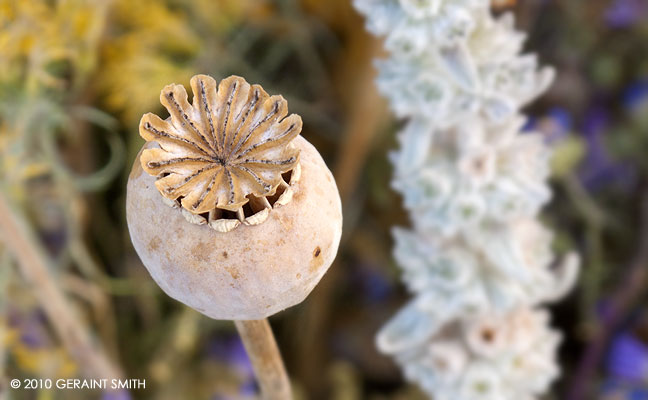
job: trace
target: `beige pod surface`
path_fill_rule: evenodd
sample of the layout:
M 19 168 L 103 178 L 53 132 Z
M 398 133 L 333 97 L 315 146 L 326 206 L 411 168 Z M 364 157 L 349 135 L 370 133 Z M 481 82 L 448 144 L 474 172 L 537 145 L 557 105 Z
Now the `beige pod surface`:
M 292 200 L 286 204 L 274 207 L 264 222 L 257 225 L 241 225 L 228 232 L 219 232 L 206 225 L 192 224 L 185 219 L 180 208 L 173 208 L 166 203 L 155 185 L 156 178 L 144 172 L 138 154 L 128 180 L 126 208 L 129 232 L 136 251 L 156 283 L 171 297 L 215 319 L 232 320 L 262 319 L 303 301 L 328 269 L 336 255 L 341 235 L 342 225 L 341 202 L 333 176 L 316 149 L 299 135 L 291 142 L 300 152 L 300 179 L 290 186 L 293 192 Z

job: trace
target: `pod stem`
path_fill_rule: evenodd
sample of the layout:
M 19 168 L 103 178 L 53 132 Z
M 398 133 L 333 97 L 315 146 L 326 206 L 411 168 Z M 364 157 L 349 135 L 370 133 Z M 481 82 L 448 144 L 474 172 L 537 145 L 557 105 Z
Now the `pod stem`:
M 237 329 L 250 359 L 261 390 L 262 399 L 267 400 L 292 400 L 291 386 L 278 348 L 271 328 L 266 318 L 262 320 L 238 320 L 234 321 Z

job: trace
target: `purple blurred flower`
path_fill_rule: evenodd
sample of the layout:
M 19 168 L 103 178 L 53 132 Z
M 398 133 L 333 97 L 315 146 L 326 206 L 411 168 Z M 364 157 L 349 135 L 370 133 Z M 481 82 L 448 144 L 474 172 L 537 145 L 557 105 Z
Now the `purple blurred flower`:
M 572 117 L 570 113 L 567 109 L 560 107 L 554 107 L 549 111 L 548 116 L 553 120 L 554 120 L 559 127 L 562 128 L 562 131 L 569 131 L 572 127 Z
M 380 268 L 363 263 L 358 263 L 356 267 L 353 271 L 352 279 L 354 286 L 359 287 L 359 292 L 371 303 L 379 302 L 387 298 L 393 292 L 393 284 L 381 272 Z
M 613 400 L 611 399 L 626 400 L 648 400 L 648 389 L 640 386 L 636 387 L 630 386 L 625 383 L 621 383 L 614 380 L 610 380 L 604 383 L 602 390 L 603 395 L 602 399 Z
M 604 323 L 610 318 L 612 317 L 613 307 L 612 303 L 608 299 L 604 299 L 597 302 L 595 310 L 596 310 L 596 314 L 600 320 Z
M 44 317 L 41 312 L 37 310 L 20 312 L 17 310 L 10 308 L 8 315 L 8 322 L 10 327 L 17 330 L 20 334 L 20 339 L 22 343 L 30 348 L 36 348 L 47 347 L 51 341 L 44 327 L 46 323 Z
M 643 108 L 648 102 L 648 79 L 643 79 L 637 81 L 633 83 L 625 90 L 623 98 L 623 102 L 624 106 L 632 111 Z
M 637 176 L 635 167 L 632 164 L 613 161 L 605 147 L 604 136 L 609 128 L 609 116 L 607 112 L 603 107 L 595 106 L 586 114 L 583 130 L 587 148 L 587 153 L 584 161 L 580 168 L 579 175 L 586 188 L 590 190 L 597 190 L 602 188 L 611 184 L 617 185 L 624 190 L 630 190 L 635 185 Z
M 630 400 L 648 400 L 648 389 L 646 388 L 633 388 L 627 395 L 627 399 Z
M 239 395 L 250 397 L 254 396 L 258 393 L 258 389 L 255 381 L 252 379 L 253 380 L 249 380 L 240 386 L 239 391 Z
M 121 391 L 113 392 L 104 392 L 101 397 L 101 400 L 131 400 L 132 398 L 129 392 L 124 390 L 119 390 Z
M 604 16 L 605 22 L 612 28 L 624 28 L 629 27 L 648 17 L 648 6 L 645 0 L 614 0 L 610 6 L 606 10 Z
M 228 337 L 218 337 L 209 343 L 207 351 L 208 356 L 225 364 L 235 370 L 243 380 L 238 389 L 238 394 L 234 396 L 227 394 L 215 394 L 211 399 L 218 400 L 231 400 L 243 398 L 250 398 L 256 396 L 258 392 L 254 374 L 251 363 L 239 336 L 230 336 Z
M 239 393 L 234 395 L 230 394 L 214 394 L 211 398 L 211 400 L 241 400 L 242 398 L 249 399 L 256 398 L 258 392 L 255 386 L 253 386 L 252 391 L 244 391 L 242 388 Z M 245 385 L 241 387 L 243 388 L 245 386 Z
M 632 334 L 628 332 L 623 332 L 615 337 L 610 348 L 607 363 L 607 368 L 611 377 L 619 379 L 626 382 L 641 382 L 648 378 L 648 347 Z
M 529 119 L 523 129 L 523 131 L 536 132 L 542 133 L 547 143 L 551 144 L 565 138 L 569 134 L 573 124 L 572 117 L 568 110 L 561 107 L 553 107 L 545 116 L 539 117 L 533 117 Z
M 238 336 L 232 336 L 225 338 L 219 337 L 209 343 L 207 350 L 208 356 L 224 363 L 232 367 L 245 378 L 254 378 L 254 375 L 251 363 L 248 357 L 242 342 Z

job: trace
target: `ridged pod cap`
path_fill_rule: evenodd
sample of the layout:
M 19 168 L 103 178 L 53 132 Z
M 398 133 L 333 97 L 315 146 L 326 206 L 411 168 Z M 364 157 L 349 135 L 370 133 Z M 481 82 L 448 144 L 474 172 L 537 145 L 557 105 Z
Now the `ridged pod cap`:
M 135 160 L 128 182 L 126 211 L 129 230 L 134 247 L 153 278 L 168 295 L 215 319 L 241 320 L 262 319 L 304 300 L 325 273 L 337 253 L 342 227 L 341 202 L 334 179 L 317 150 L 300 135 L 301 117 L 288 114 L 286 101 L 280 96 L 269 96 L 259 85 L 249 85 L 243 78 L 232 76 L 217 84 L 210 76 L 198 75 L 190 80 L 194 94 L 193 105 L 188 103 L 186 90 L 180 85 L 169 85 L 162 90 L 161 101 L 171 115 L 165 120 L 147 113 L 140 122 L 140 133 L 147 141 Z

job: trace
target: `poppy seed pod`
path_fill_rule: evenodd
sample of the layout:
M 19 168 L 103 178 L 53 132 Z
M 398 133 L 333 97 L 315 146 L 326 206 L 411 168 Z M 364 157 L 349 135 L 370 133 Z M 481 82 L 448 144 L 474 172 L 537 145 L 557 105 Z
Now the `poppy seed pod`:
M 140 134 L 147 142 L 136 158 L 128 181 L 126 210 L 129 230 L 136 251 L 153 278 L 168 295 L 214 319 L 243 320 L 262 319 L 303 301 L 325 273 L 336 255 L 342 228 L 341 202 L 333 176 L 315 148 L 299 135 L 302 119 L 296 114 L 288 115 L 286 101 L 280 96 L 269 96 L 259 85 L 250 85 L 242 78 L 234 76 L 225 79 L 218 84 L 210 76 L 198 75 L 190 79 L 194 95 L 192 106 L 187 99 L 187 93 L 182 85 L 169 85 L 162 90 L 161 101 L 171 115 L 165 121 L 153 114 L 145 114 L 140 123 Z

